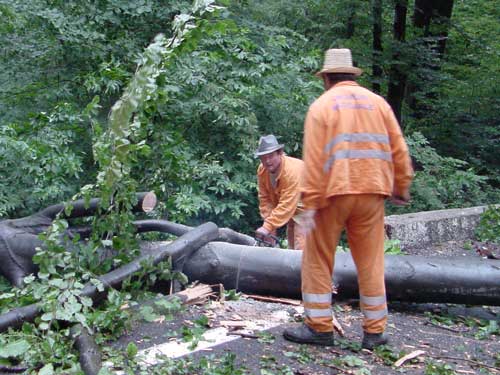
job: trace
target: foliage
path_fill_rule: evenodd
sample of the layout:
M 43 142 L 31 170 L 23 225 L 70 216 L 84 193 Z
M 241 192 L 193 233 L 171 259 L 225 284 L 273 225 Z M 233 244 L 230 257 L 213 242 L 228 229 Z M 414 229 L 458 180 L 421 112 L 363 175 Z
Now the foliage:
M 102 246 L 111 246 L 119 253 L 113 260 L 127 262 L 133 256 L 135 236 L 131 223 L 133 219 L 131 209 L 134 203 L 136 182 L 129 176 L 137 154 L 144 150 L 144 143 L 139 135 L 140 123 L 131 119 L 140 113 L 144 104 L 157 91 L 155 83 L 162 65 L 168 63 L 168 58 L 196 26 L 197 19 L 207 11 L 211 12 L 218 9 L 208 1 L 195 3 L 192 14 L 179 15 L 173 23 L 174 36 L 167 41 L 163 36 L 158 36 L 141 57 L 138 69 L 127 86 L 120 100 L 116 102 L 111 111 L 108 130 L 100 135 L 94 145 L 94 155 L 100 166 L 95 185 L 87 185 L 82 188 L 82 194 L 86 199 L 96 194 L 101 198 L 99 211 L 94 220 L 92 237 L 87 244 L 78 243 L 78 237 L 71 241 L 63 235 L 69 224 L 64 220 L 57 218 L 46 233 L 40 236 L 46 246 L 38 249 L 33 261 L 39 266 L 38 279 L 31 276 L 25 278 L 25 287 L 3 299 L 9 307 L 13 302 L 38 303 L 43 313 L 33 324 L 25 324 L 21 333 L 9 333 L 0 335 L 0 341 L 7 350 L 2 355 L 7 358 L 14 357 L 29 366 L 31 373 L 41 363 L 46 363 L 39 373 L 75 373 L 79 371 L 76 355 L 70 351 L 72 347 L 70 329 L 71 325 L 78 324 L 95 336 L 98 343 L 104 341 L 104 336 L 110 338 L 121 333 L 127 322 L 127 314 L 120 308 L 132 297 L 127 291 L 127 286 L 134 286 L 134 282 L 125 283 L 122 291 L 108 291 L 106 303 L 99 309 L 95 308 L 91 299 L 82 293 L 86 283 L 94 284 L 98 291 L 103 291 L 103 285 L 93 274 L 108 271 L 99 264 L 93 264 L 92 260 Z M 131 359 L 134 348 L 128 347 L 126 359 Z M 86 109 L 97 107 L 96 98 Z M 75 247 L 76 251 L 69 252 L 68 247 Z M 92 124 L 99 130 L 97 121 Z M 143 279 L 147 281 L 153 280 L 148 276 Z M 65 212 L 72 208 L 68 205 Z M 114 261 L 114 266 L 121 264 Z
M 476 229 L 476 237 L 481 241 L 487 241 L 496 243 L 500 243 L 500 206 L 489 206 L 482 214 L 478 225 Z
M 274 356 L 270 355 L 264 355 L 260 357 L 260 374 L 263 375 L 293 375 L 294 373 L 293 369 L 288 366 L 278 362 Z M 284 354 L 287 355 L 287 353 Z
M 498 188 L 498 181 L 500 161 L 498 147 L 499 131 L 497 114 L 500 108 L 500 102 L 498 96 L 498 68 L 500 57 L 497 52 L 500 47 L 499 38 L 493 38 L 491 30 L 498 30 L 497 20 L 500 14 L 497 6 L 491 1 L 472 0 L 465 2 L 454 2 L 453 16 L 447 44 L 446 58 L 443 62 L 443 79 L 437 89 L 437 95 L 429 114 L 416 125 L 432 143 L 440 153 L 466 161 L 482 175 L 489 175 L 494 179 L 490 182 Z
M 436 362 L 434 361 L 428 361 L 427 360 L 424 374 L 427 375 L 451 375 L 456 374 L 452 366 L 448 365 L 450 364 Z
M 384 243 L 384 252 L 385 254 L 396 255 L 402 255 L 403 253 L 400 246 L 400 241 L 396 239 L 392 240 L 385 240 Z
M 252 157 L 259 134 L 276 133 L 290 155 L 301 157 L 303 119 L 310 102 L 322 92 L 321 82 L 311 75 L 318 69 L 324 49 L 331 47 L 350 47 L 356 61 L 366 72 L 359 81 L 365 85 L 380 84 L 382 96 L 388 91 L 390 68 L 398 67 L 409 75 L 403 110 L 403 125 L 416 166 L 411 205 L 405 208 L 388 207 L 388 212 L 405 212 L 498 203 L 500 199 L 498 125 L 498 32 L 498 8 L 493 1 L 474 0 L 455 3 L 444 57 L 432 52 L 437 39 L 426 37 L 408 21 L 406 41 L 395 41 L 391 33 L 394 2 L 383 2 L 383 50 L 377 59 L 384 71 L 381 77 L 371 77 L 370 67 L 373 61 L 370 2 L 358 0 L 256 1 L 234 0 L 223 11 L 208 1 L 195 1 L 195 5 L 214 14 L 187 13 L 189 1 L 101 0 L 91 2 L 50 0 L 0 0 L 0 81 L 0 175 L 0 217 L 18 217 L 74 196 L 84 184 L 80 197 L 100 196 L 105 204 L 94 223 L 95 233 L 90 243 L 82 247 L 67 239 L 59 242 L 67 223 L 59 219 L 45 236 L 48 246 L 36 255 L 42 272 L 38 281 L 28 277 L 25 290 L 8 290 L 0 279 L 0 311 L 43 299 L 43 317 L 19 331 L 0 335 L 0 346 L 10 362 L 21 358 L 20 348 L 26 348 L 27 363 L 33 366 L 44 358 L 54 358 L 42 372 L 78 372 L 75 353 L 66 351 L 69 331 L 58 322 L 81 323 L 93 329 L 100 342 L 126 328 L 128 313 L 118 308 L 139 296 L 141 284 L 153 282 L 155 277 L 179 278 L 164 263 L 157 274 L 142 275 L 126 283 L 123 294 L 112 290 L 103 306 L 95 308 L 79 295 L 83 282 L 96 282 L 95 275 L 129 260 L 137 249 L 130 222 L 135 190 L 155 190 L 161 202 L 156 215 L 181 222 L 194 223 L 210 220 L 246 233 L 258 224 L 255 173 L 257 163 Z M 234 358 L 228 356 L 218 368 L 212 362 L 176 364 L 157 373 L 244 373 L 234 367 Z M 101 246 L 112 247 L 121 254 L 113 262 L 98 263 L 95 251 Z M 493 238 L 498 227 L 487 218 L 478 235 Z M 134 365 L 133 347 L 124 355 L 106 353 L 125 364 Z M 155 306 L 148 316 L 173 312 L 176 307 Z M 269 363 L 263 371 L 288 373 L 292 370 Z M 486 322 L 477 331 L 497 335 L 496 327 Z M 444 373 L 450 369 L 429 363 L 427 373 Z M 173 38 L 154 35 L 172 28 Z M 358 343 L 342 343 L 353 350 L 360 350 Z M 397 251 L 397 244 L 386 244 L 387 252 Z M 69 245 L 79 249 L 71 254 L 64 251 Z M 495 211 L 487 214 L 497 220 Z
M 206 331 L 208 327 L 208 319 L 204 314 L 196 320 L 195 319 L 192 326 L 183 325 L 181 331 L 184 342 L 191 342 L 189 347 L 192 351 L 192 349 L 196 348 L 199 342 L 203 337 L 203 335 Z
M 49 113 L 40 113 L 28 123 L 11 124 L 0 127 L 0 173 L 3 177 L 0 183 L 0 217 L 25 215 L 32 210 L 63 199 L 74 192 L 82 180 L 83 164 L 87 158 L 85 154 L 90 150 L 89 136 L 87 130 L 83 126 L 95 111 L 98 103 L 93 102 L 81 111 L 77 111 L 75 107 L 66 102 L 58 105 Z
M 475 173 L 472 168 L 468 168 L 465 161 L 439 155 L 420 132 L 416 132 L 406 138 L 411 152 L 417 166 L 411 190 L 412 198 L 412 204 L 406 208 L 388 209 L 389 213 L 394 210 L 398 212 L 435 210 L 440 209 L 464 207 L 486 203 L 491 200 L 498 199 L 498 192 L 493 192 L 488 185 L 488 178 Z
M 241 292 L 238 292 L 234 289 L 230 289 L 232 290 L 228 290 L 224 291 L 224 299 L 229 301 L 234 300 L 239 300 L 241 296 Z

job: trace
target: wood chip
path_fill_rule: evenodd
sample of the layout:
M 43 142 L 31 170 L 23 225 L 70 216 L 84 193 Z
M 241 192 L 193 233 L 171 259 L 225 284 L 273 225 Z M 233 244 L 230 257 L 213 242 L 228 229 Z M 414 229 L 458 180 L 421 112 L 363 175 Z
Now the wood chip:
M 263 296 L 246 294 L 247 297 L 256 300 L 285 304 L 297 306 L 301 306 L 301 301 L 299 300 L 285 298 L 281 298 L 268 296 Z
M 342 337 L 344 337 L 345 333 L 343 329 L 343 328 L 339 322 L 334 315 L 333 317 L 332 315 L 334 330 Z
M 219 325 L 226 327 L 233 327 L 242 328 L 247 326 L 246 322 L 242 321 L 236 321 L 224 320 L 226 321 L 221 321 L 220 320 Z
M 421 355 L 426 353 L 425 351 L 421 350 L 416 350 L 404 356 L 395 362 L 394 365 L 395 367 L 399 367 L 400 366 L 407 361 L 417 357 Z

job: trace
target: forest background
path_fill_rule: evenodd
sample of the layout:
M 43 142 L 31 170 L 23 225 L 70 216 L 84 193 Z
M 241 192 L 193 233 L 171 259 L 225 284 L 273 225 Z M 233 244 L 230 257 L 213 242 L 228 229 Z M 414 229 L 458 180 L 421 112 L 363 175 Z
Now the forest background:
M 161 67 L 151 83 L 154 87 L 134 111 L 129 131 L 123 136 L 134 148 L 127 165 L 116 165 L 114 172 L 119 179 L 125 167 L 135 183 L 126 185 L 126 190 L 155 191 L 160 201 L 157 216 L 190 225 L 210 220 L 248 234 L 259 225 L 255 176 L 258 161 L 252 157 L 260 135 L 272 133 L 278 136 L 288 154 L 301 158 L 303 122 L 309 104 L 323 92 L 322 83 L 313 75 L 320 67 L 326 48 L 351 47 L 356 65 L 364 70 L 360 83 L 387 98 L 400 121 L 417 169 L 412 191 L 412 204 L 405 208 L 388 207 L 389 213 L 473 206 L 500 202 L 500 129 L 499 124 L 500 8 L 495 0 L 440 1 L 420 0 L 336 0 L 236 0 L 217 2 L 222 7 L 200 23 L 178 48 L 157 64 Z M 102 140 L 110 125 L 109 112 L 133 78 L 146 48 L 158 34 L 172 35 L 174 17 L 192 6 L 192 1 L 114 0 L 79 1 L 67 0 L 0 0 L 0 218 L 12 218 L 30 214 L 48 205 L 69 199 L 83 187 L 99 179 L 99 164 L 110 158 L 110 145 Z

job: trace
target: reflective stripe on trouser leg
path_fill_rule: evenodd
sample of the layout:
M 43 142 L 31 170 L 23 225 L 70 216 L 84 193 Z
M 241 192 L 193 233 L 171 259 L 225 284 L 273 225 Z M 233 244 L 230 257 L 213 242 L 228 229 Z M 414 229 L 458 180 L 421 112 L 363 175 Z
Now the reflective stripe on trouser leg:
M 331 295 L 332 275 L 335 249 L 343 226 L 343 221 L 339 218 L 343 215 L 337 215 L 333 214 L 333 207 L 328 206 L 317 211 L 314 218 L 316 227 L 310 232 L 306 239 L 306 248 L 303 253 L 301 273 L 302 283 L 302 291 L 305 313 L 305 323 L 318 332 L 329 332 L 333 331 L 331 307 Z
M 387 322 L 387 306 L 385 294 L 384 271 L 384 197 L 380 195 L 366 194 L 358 197 L 346 227 L 352 256 L 357 269 L 360 298 L 360 308 L 364 315 L 363 330 L 370 333 L 379 333 L 385 330 Z

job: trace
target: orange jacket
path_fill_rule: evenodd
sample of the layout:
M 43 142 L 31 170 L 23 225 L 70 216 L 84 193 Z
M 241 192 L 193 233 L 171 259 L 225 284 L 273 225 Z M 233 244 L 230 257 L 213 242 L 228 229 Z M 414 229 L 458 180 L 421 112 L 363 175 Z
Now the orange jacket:
M 258 183 L 258 188 L 259 208 L 261 216 L 264 220 L 263 227 L 270 231 L 274 230 L 285 225 L 295 214 L 298 208 L 300 196 L 300 186 L 299 182 L 303 171 L 303 161 L 295 158 L 283 155 L 279 174 L 276 180 L 276 187 L 272 186 L 269 172 L 260 163 L 257 171 Z
M 371 193 L 389 196 L 393 194 L 400 195 L 409 189 L 413 174 L 409 152 L 396 119 L 389 105 L 383 98 L 360 86 L 355 81 L 346 81 L 336 84 L 311 104 L 305 120 L 303 157 L 305 165 L 302 189 L 302 203 L 306 209 L 316 209 L 326 206 L 328 198 L 337 195 Z

